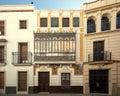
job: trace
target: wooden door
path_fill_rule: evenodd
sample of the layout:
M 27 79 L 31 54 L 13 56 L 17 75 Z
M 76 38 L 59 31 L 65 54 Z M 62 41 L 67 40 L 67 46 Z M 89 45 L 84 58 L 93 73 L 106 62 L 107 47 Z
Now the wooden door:
M 22 63 L 27 60 L 27 57 L 28 47 L 27 43 L 19 43 L 19 51 L 20 63 Z
M 0 89 L 4 89 L 4 72 L 0 72 Z
M 70 86 L 70 73 L 61 73 L 61 84 L 63 88 L 69 88 Z
M 89 75 L 89 79 L 90 89 L 90 93 L 108 93 L 108 70 L 90 70 Z
M 104 60 L 104 41 L 96 41 L 98 42 L 94 42 L 93 47 L 93 54 L 94 52 L 93 60 L 95 61 L 99 61 Z
M 18 72 L 18 91 L 27 91 L 27 72 L 25 71 L 21 72 Z
M 4 63 L 4 46 L 0 46 L 0 63 Z
M 49 72 L 39 72 L 38 77 L 39 85 L 38 89 L 39 87 L 39 92 L 49 92 Z

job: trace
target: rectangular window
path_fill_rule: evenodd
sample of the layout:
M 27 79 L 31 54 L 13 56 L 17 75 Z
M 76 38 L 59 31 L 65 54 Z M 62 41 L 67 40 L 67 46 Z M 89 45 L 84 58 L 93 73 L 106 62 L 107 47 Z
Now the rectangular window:
M 0 46 L 0 63 L 4 63 L 4 46 Z
M 57 17 L 53 18 L 51 18 L 51 27 L 58 27 L 59 25 L 59 21 Z
M 47 18 L 40 18 L 40 27 L 47 27 Z
M 69 88 L 70 86 L 70 73 L 61 73 L 61 86 L 64 88 Z
M 27 21 L 25 20 L 21 20 L 20 19 L 19 24 L 20 29 L 27 29 Z
M 4 29 L 5 26 L 4 21 L 0 21 L 0 35 L 4 35 L 4 31 L 5 27 Z
M 69 27 L 69 18 L 62 18 L 62 27 Z
M 79 17 L 73 17 L 73 27 L 79 27 Z

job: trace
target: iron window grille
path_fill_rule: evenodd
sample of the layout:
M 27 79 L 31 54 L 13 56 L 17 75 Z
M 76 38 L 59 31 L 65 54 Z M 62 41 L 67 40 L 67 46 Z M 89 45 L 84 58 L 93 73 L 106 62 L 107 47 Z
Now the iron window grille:
M 75 41 L 76 39 L 75 34 L 77 33 L 35 33 L 34 36 L 34 60 L 37 61 L 75 61 L 75 45 L 76 47 Z

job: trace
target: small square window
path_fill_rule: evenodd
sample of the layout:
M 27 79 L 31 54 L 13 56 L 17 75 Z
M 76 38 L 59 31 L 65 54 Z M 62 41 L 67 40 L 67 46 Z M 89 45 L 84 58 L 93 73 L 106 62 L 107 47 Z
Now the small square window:
M 20 20 L 20 24 L 18 25 L 20 25 L 20 29 L 27 29 L 27 21 L 25 20 Z
M 73 20 L 73 27 L 79 27 L 79 17 L 74 17 Z
M 69 27 L 69 18 L 62 18 L 62 26 L 65 27 Z
M 40 27 L 47 27 L 47 18 L 40 18 Z
M 51 27 L 58 27 L 59 26 L 59 22 L 57 17 L 53 18 L 51 18 Z

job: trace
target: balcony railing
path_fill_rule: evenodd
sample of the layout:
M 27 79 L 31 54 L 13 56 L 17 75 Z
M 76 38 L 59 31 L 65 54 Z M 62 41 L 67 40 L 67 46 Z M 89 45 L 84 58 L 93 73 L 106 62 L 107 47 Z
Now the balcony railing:
M 35 53 L 34 60 L 37 61 L 75 61 L 75 52 L 58 52 L 54 53 L 56 52 L 52 53 L 41 52 L 39 53 Z
M 28 65 L 32 64 L 32 52 L 21 53 L 19 52 L 12 52 L 12 63 L 16 65 Z
M 2 64 L 2 66 L 6 64 L 6 63 L 4 58 L 0 58 L 0 67 Z
M 88 62 L 103 61 L 110 61 L 112 58 L 112 53 L 107 51 L 105 51 L 101 54 L 88 54 Z

